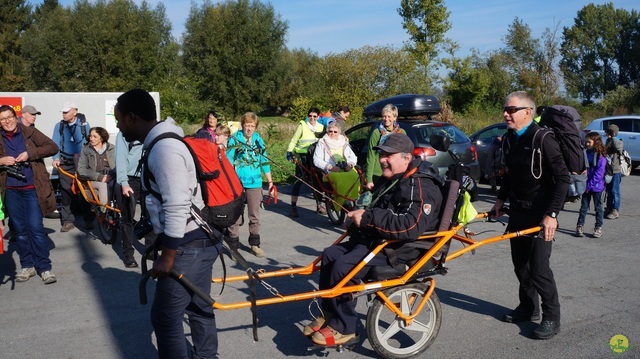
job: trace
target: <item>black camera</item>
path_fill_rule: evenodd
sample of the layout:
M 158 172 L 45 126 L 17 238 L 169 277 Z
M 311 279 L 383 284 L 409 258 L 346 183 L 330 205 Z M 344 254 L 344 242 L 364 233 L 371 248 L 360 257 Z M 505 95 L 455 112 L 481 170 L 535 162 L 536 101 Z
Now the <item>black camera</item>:
M 133 227 L 133 231 L 137 238 L 140 239 L 144 238 L 145 236 L 153 231 L 153 226 L 149 218 L 145 217 L 146 216 L 141 216 L 140 220 L 135 223 Z
M 8 176 L 18 179 L 22 181 L 27 181 L 26 177 L 22 172 L 23 165 L 21 165 L 15 164 L 17 165 L 9 166 L 0 166 L 0 170 L 6 170 Z

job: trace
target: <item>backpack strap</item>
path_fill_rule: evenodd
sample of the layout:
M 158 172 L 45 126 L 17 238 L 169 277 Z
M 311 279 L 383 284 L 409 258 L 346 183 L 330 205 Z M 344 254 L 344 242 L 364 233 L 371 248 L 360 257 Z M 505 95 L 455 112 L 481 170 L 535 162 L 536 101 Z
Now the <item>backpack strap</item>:
M 542 147 L 544 139 L 552 130 L 540 128 L 534 134 L 532 141 L 532 149 L 531 173 L 533 177 L 537 180 L 541 178 L 543 173 L 542 166 Z M 537 175 L 535 174 L 535 170 L 536 156 L 538 160 L 538 166 L 539 174 Z M 538 136 L 541 131 L 543 135 Z M 535 140 L 540 137 L 539 141 Z

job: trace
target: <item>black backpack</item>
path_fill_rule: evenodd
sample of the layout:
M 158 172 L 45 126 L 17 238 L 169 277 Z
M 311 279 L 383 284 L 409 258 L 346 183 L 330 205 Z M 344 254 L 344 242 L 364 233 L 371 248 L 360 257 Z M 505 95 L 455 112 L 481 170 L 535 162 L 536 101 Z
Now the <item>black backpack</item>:
M 568 196 L 570 200 L 580 196 L 586 188 L 586 174 L 583 174 L 588 167 L 585 143 L 585 137 L 581 127 L 581 119 L 576 109 L 570 106 L 556 105 L 544 108 L 539 125 L 543 128 L 534 134 L 533 143 L 533 148 L 536 153 L 539 153 L 545 136 L 552 130 L 559 144 L 565 164 L 571 175 L 571 184 Z M 531 173 L 536 177 L 542 174 Z

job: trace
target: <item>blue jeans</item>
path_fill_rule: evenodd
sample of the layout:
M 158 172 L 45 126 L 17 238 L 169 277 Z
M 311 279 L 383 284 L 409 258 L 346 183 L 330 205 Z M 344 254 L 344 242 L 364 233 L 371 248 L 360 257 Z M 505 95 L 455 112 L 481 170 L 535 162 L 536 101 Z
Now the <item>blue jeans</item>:
M 614 173 L 611 182 L 606 185 L 607 197 L 607 208 L 609 211 L 614 209 L 619 212 L 621 198 L 620 193 L 621 173 Z
M 594 207 L 596 216 L 595 227 L 600 229 L 603 225 L 604 211 L 603 212 L 602 198 L 603 192 L 592 193 L 594 192 L 585 192 L 582 196 L 581 206 L 578 220 L 577 225 L 582 227 L 585 223 L 586 216 L 588 211 L 591 198 L 593 198 Z
M 153 305 L 151 309 L 151 319 L 157 340 L 159 358 L 173 359 L 192 358 L 202 359 L 207 358 L 217 358 L 218 339 L 214 312 L 212 307 L 184 287 L 175 279 L 168 277 L 158 278 Z M 190 248 L 178 247 L 173 268 L 182 273 L 206 293 L 210 292 L 211 287 L 212 267 L 220 252 L 222 246 L 218 243 L 217 245 L 203 248 Z M 185 313 L 188 317 L 193 345 L 192 353 L 188 353 L 183 326 L 183 321 Z
M 35 267 L 38 273 L 52 270 L 52 265 L 49 256 L 50 248 L 50 244 L 44 228 L 42 211 L 39 205 L 35 189 L 17 190 L 19 189 L 6 189 L 5 196 L 5 200 L 9 215 L 12 219 L 12 231 L 15 231 L 21 266 L 23 268 L 28 268 Z

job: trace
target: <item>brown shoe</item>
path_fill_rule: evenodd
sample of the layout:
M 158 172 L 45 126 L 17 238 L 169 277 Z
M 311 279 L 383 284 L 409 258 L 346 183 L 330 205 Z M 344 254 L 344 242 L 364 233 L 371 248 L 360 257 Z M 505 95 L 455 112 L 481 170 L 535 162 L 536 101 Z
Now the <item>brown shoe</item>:
M 311 338 L 314 343 L 318 345 L 329 346 L 346 344 L 350 342 L 355 342 L 359 338 L 357 333 L 349 334 L 342 334 L 337 331 L 331 327 L 327 326 L 314 333 Z
M 313 334 L 319 330 L 325 325 L 326 321 L 324 317 L 318 317 L 304 327 L 303 333 L 305 336 L 309 336 Z
M 258 246 L 253 245 L 252 247 L 251 245 L 251 251 L 253 255 L 260 258 L 265 257 L 265 252 Z
M 75 228 L 74 224 L 70 222 L 67 222 L 66 224 L 65 222 L 61 228 L 60 232 L 67 232 Z

